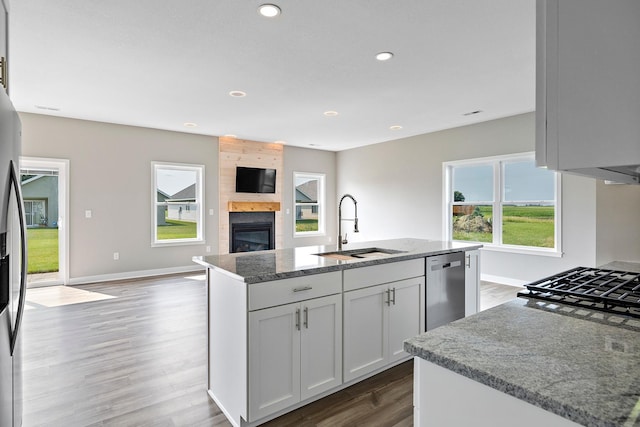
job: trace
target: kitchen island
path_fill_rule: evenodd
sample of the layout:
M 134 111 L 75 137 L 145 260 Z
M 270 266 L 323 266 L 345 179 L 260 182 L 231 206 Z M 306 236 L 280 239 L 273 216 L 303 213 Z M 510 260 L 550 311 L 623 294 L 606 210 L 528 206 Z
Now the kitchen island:
M 542 425 L 565 426 L 640 426 L 640 319 L 532 299 L 517 298 L 509 302 L 410 339 L 405 344 L 405 350 L 415 356 L 414 383 L 414 426 L 538 426 Z M 609 268 L 624 266 L 629 270 L 629 265 L 613 264 Z M 453 403 L 455 413 L 448 410 Z
M 478 265 L 480 245 L 413 239 L 397 239 L 348 245 L 347 250 L 337 254 L 334 246 L 317 246 L 246 253 L 195 257 L 194 261 L 207 268 L 208 312 L 208 393 L 234 426 L 257 425 L 353 384 L 409 359 L 410 355 L 404 351 L 404 340 L 425 331 L 425 304 L 426 260 L 434 256 L 460 253 L 457 266 L 464 269 L 464 314 L 474 314 L 478 308 L 479 276 Z

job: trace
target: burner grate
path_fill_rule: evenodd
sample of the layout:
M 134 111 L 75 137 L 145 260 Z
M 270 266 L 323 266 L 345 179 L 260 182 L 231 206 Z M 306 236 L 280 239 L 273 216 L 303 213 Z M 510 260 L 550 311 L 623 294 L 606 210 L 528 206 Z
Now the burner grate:
M 521 292 L 518 295 L 584 307 L 640 317 L 640 273 L 636 273 L 605 269 L 582 267 L 575 268 L 537 281 L 524 286 L 529 290 L 529 293 Z

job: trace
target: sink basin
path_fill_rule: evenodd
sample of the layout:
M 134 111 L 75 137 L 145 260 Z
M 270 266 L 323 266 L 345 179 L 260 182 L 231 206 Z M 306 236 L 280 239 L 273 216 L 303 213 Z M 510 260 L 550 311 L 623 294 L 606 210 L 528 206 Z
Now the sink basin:
M 374 247 L 372 248 L 358 249 L 338 251 L 314 254 L 320 256 L 340 260 L 369 259 L 378 258 L 401 253 L 404 253 L 404 251 Z

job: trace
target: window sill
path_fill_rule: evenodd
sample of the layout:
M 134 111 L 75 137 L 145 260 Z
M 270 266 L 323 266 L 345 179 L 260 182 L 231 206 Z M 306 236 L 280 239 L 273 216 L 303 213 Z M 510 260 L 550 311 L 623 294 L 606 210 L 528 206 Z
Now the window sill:
M 201 239 L 186 240 L 178 239 L 173 240 L 152 242 L 150 247 L 163 247 L 180 246 L 201 245 L 205 243 L 205 241 Z
M 483 250 L 495 252 L 501 252 L 518 254 L 540 256 L 553 257 L 560 258 L 563 256 L 563 252 L 555 249 L 535 248 L 528 248 L 513 246 L 500 246 L 479 242 L 479 243 L 483 244 Z M 455 241 L 464 243 L 466 241 Z
M 326 233 L 324 232 L 308 232 L 306 233 L 298 233 L 294 234 L 294 238 L 317 237 L 322 237 L 326 236 Z
M 478 242 L 462 240 L 452 240 L 453 242 L 460 243 L 475 243 L 483 245 L 482 250 L 497 252 L 501 252 L 518 254 L 540 256 L 555 257 L 560 258 L 563 256 L 563 252 L 556 249 L 524 247 L 504 245 L 500 246 L 484 242 Z

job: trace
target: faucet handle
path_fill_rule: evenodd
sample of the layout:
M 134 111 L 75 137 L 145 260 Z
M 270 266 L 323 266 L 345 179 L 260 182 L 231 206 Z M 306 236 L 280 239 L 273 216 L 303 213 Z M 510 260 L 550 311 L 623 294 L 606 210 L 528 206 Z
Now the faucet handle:
M 347 233 L 345 233 L 344 238 L 342 240 L 342 244 L 348 244 L 347 235 Z

